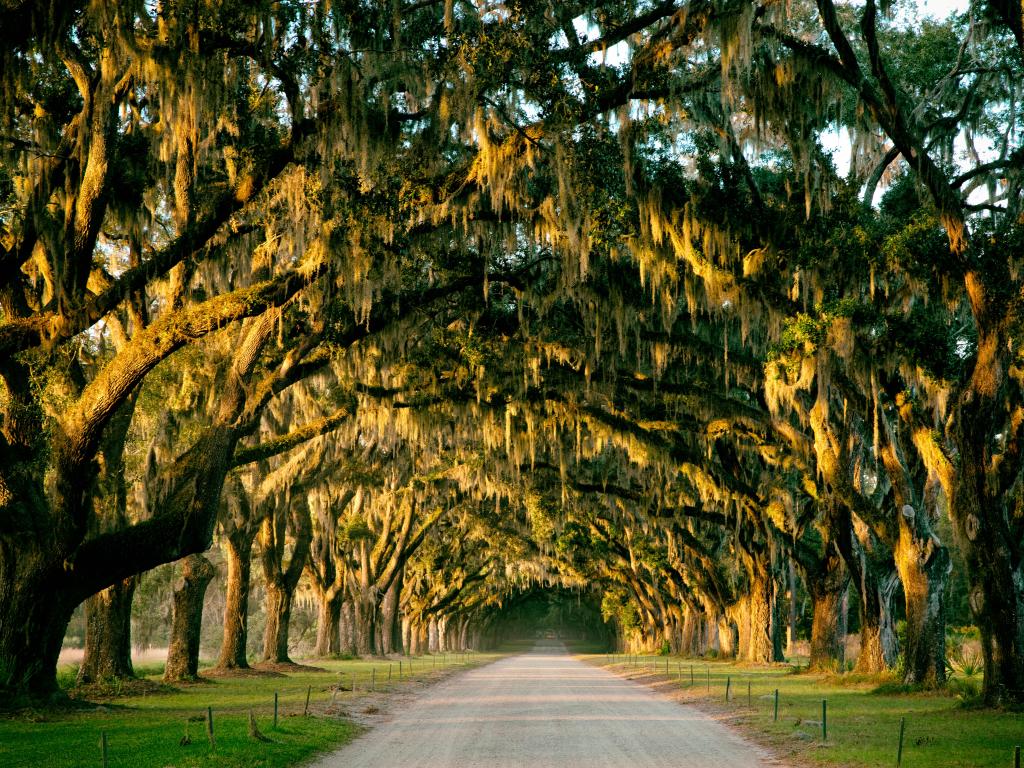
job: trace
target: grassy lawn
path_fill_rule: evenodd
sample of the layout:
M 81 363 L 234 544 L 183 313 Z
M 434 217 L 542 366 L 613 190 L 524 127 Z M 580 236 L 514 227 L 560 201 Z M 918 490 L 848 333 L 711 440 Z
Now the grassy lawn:
M 1013 768 L 1013 746 L 1024 745 L 1024 713 L 964 708 L 955 696 L 930 692 L 904 693 L 881 693 L 878 679 L 866 680 L 850 675 L 839 677 L 806 673 L 794 674 L 790 666 L 754 667 L 726 662 L 668 658 L 668 675 L 665 670 L 666 657 L 640 657 L 638 664 L 598 655 L 587 658 L 623 675 L 644 681 L 682 700 L 692 702 L 760 742 L 768 745 L 783 758 L 806 766 L 895 767 L 901 718 L 906 722 L 902 764 L 904 768 Z M 827 740 L 822 741 L 822 699 L 827 700 Z M 779 690 L 779 721 L 774 721 L 774 689 Z M 725 701 L 726 684 L 731 680 L 730 702 Z
M 135 692 L 106 698 L 90 697 L 99 707 L 65 711 L 26 711 L 0 717 L 0 766 L 34 768 L 101 768 L 100 732 L 107 733 L 109 768 L 190 768 L 196 766 L 224 768 L 276 768 L 301 764 L 315 753 L 347 743 L 360 729 L 344 716 L 381 707 L 391 693 L 412 688 L 454 670 L 492 660 L 494 654 L 469 654 L 414 658 L 410 674 L 409 658 L 402 658 L 402 677 L 400 681 L 398 660 L 318 660 L 312 663 L 326 671 L 298 670 L 275 676 L 217 677 L 195 684 Z M 263 743 L 248 737 L 249 710 L 253 710 L 259 730 L 270 740 Z M 206 707 L 213 707 L 215 749 L 211 749 L 206 732 Z M 148 680 L 157 681 L 163 669 L 152 667 L 137 671 Z M 273 726 L 274 692 L 279 700 L 278 727 Z M 306 697 L 311 688 L 309 716 L 303 716 Z M 180 745 L 187 725 L 192 744 Z M 72 670 L 62 670 L 64 679 L 72 679 Z M 333 693 L 340 681 L 343 690 Z M 354 674 L 356 691 L 351 691 Z

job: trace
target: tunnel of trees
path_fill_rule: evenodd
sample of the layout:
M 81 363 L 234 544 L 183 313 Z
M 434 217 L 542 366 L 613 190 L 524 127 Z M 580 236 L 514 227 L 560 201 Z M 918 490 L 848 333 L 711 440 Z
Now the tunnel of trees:
M 611 651 L 614 647 L 614 628 L 601 611 L 601 595 L 597 590 L 563 588 L 537 585 L 522 590 L 504 601 L 482 618 L 485 634 L 483 640 L 496 647 L 542 641 L 554 641 L 546 644 L 568 643 L 572 647 L 596 651 Z
M 994 705 L 1024 701 L 1024 325 L 1024 22 L 1019 2 L 977 0 L 945 19 L 926 18 L 916 4 L 814 0 L 510 0 L 318 0 L 4 0 L 0 15 L 0 700 L 54 698 L 58 657 L 72 621 L 85 633 L 81 681 L 132 676 L 133 601 L 166 607 L 167 680 L 194 678 L 205 628 L 219 634 L 218 668 L 290 663 L 297 621 L 308 622 L 313 655 L 416 653 L 482 647 L 556 609 L 605 633 L 615 647 L 779 661 L 793 641 L 807 640 L 812 667 L 843 669 L 847 631 L 859 634 L 858 671 L 897 670 L 908 683 L 944 684 L 948 627 L 976 626 L 984 661 L 984 701 Z

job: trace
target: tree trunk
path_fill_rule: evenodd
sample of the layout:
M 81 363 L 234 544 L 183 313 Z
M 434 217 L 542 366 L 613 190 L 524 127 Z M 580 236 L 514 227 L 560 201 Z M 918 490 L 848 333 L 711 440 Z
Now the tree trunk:
M 876 674 L 890 669 L 897 659 L 898 649 L 891 608 L 892 596 L 899 582 L 890 552 L 866 524 L 850 515 L 849 509 L 833 498 L 829 505 L 829 522 L 835 545 L 840 552 L 858 592 L 861 648 L 856 667 L 859 673 Z
M 831 672 L 841 671 L 844 660 L 844 651 L 839 632 L 842 593 L 829 590 L 811 591 L 812 609 L 813 613 L 810 646 L 809 668 L 814 671 Z
M 106 680 L 132 678 L 134 674 L 131 658 L 131 610 L 133 597 L 139 577 L 129 577 L 87 599 L 85 603 L 85 618 L 86 626 L 84 658 L 79 670 L 77 679 L 78 685 Z
M 353 601 L 354 613 L 354 621 L 357 651 L 360 656 L 375 655 L 377 650 L 375 646 L 377 618 L 377 605 L 373 600 L 361 595 L 359 599 Z
M 380 629 L 381 643 L 381 653 L 388 655 L 396 651 L 396 645 L 400 646 L 401 638 L 398 622 L 398 606 L 402 585 L 402 577 L 400 571 L 385 596 L 381 608 L 381 625 Z
M 1024 535 L 1015 489 L 1021 469 L 1019 427 L 1012 424 L 1009 409 L 1019 403 L 1018 384 L 1009 380 L 1017 352 L 1008 335 L 1013 326 L 999 307 L 1004 286 L 994 290 L 977 273 L 969 272 L 965 280 L 978 328 L 977 351 L 969 383 L 958 396 L 949 434 L 956 446 L 957 467 L 949 507 L 956 542 L 964 558 L 970 587 L 969 603 L 974 621 L 980 632 L 984 663 L 983 695 L 987 705 L 1018 704 L 1024 702 L 1024 562 L 1021 545 Z M 1006 436 L 1007 448 L 998 458 L 992 454 L 1000 433 Z
M 247 654 L 247 632 L 251 571 L 251 560 L 252 544 L 255 533 L 254 528 L 251 533 L 242 529 L 226 538 L 227 568 L 226 599 L 223 640 L 217 665 L 218 669 L 248 669 Z
M 773 625 L 774 590 L 769 575 L 760 571 L 750 585 L 750 594 L 748 595 L 749 641 L 747 660 L 756 663 L 768 663 L 774 660 Z
M 769 663 L 783 660 L 781 642 L 782 636 L 776 602 L 777 590 L 768 552 L 756 552 L 745 558 L 750 584 L 747 599 L 747 612 L 749 638 L 746 657 L 748 661 L 756 663 Z
M 266 623 L 264 636 L 262 661 L 272 663 L 291 663 L 288 651 L 288 642 L 293 591 L 269 582 L 266 586 L 266 597 L 265 601 L 266 615 Z
M 357 651 L 356 647 L 353 617 L 353 613 L 351 601 L 343 600 L 341 610 L 341 615 L 339 629 L 339 635 L 341 643 L 342 653 L 355 654 Z
M 891 669 L 895 663 L 898 653 L 898 645 L 892 613 L 892 598 L 899 581 L 894 571 L 879 573 L 874 565 L 868 562 L 861 576 L 862 582 L 860 597 L 861 649 L 856 668 L 859 673 L 876 674 Z
M 700 627 L 701 615 L 698 611 L 688 605 L 685 613 L 682 634 L 682 644 L 681 653 L 686 656 L 696 656 L 701 654 L 702 650 L 700 642 Z
M 13 575 L 0 581 L 0 699 L 13 703 L 23 701 L 45 703 L 62 698 L 56 679 L 57 664 L 67 626 L 75 607 L 63 599 L 66 593 L 57 568 L 48 569 L 31 567 L 41 559 L 38 554 L 11 544 L 6 538 L 0 542 L 0 573 Z
M 428 622 L 428 638 L 427 651 L 430 653 L 437 653 L 442 651 L 441 642 L 439 635 L 438 622 L 436 618 L 432 616 Z
M 788 657 L 795 655 L 797 639 L 796 629 L 797 621 L 797 596 L 796 567 L 792 558 L 790 558 L 788 564 L 788 616 L 786 646 L 785 655 Z
M 315 655 L 319 657 L 338 656 L 342 651 L 340 628 L 343 596 L 339 591 L 321 594 L 318 609 L 317 635 L 315 650 Z
M 844 630 L 841 619 L 842 607 L 849 580 L 841 555 L 835 547 L 827 544 L 824 556 L 814 562 L 813 566 L 804 568 L 804 579 L 812 604 L 812 622 L 809 667 L 817 671 L 840 671 L 844 660 Z
M 215 569 L 208 559 L 201 555 L 190 555 L 183 560 L 181 577 L 175 588 L 173 596 L 172 623 L 167 662 L 163 679 L 167 682 L 194 680 L 198 674 L 199 652 L 204 597 L 208 586 L 215 575 Z
M 912 506 L 907 505 L 901 510 L 900 535 L 893 553 L 905 596 L 907 630 L 906 637 L 904 681 L 910 683 L 944 684 L 945 680 L 945 632 L 944 593 L 951 565 L 949 554 L 930 530 L 930 525 L 922 532 L 923 526 L 917 519 L 919 515 Z
M 408 615 L 403 615 L 401 622 L 402 642 L 401 653 L 409 656 L 412 638 L 412 622 Z

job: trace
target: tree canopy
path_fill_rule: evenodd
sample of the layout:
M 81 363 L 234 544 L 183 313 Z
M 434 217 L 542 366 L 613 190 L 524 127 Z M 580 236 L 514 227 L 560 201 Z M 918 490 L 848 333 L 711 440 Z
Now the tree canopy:
M 213 2 L 8 2 L 0 7 L 0 691 L 49 697 L 68 620 L 83 600 L 96 655 L 145 571 L 181 559 L 168 677 L 196 674 L 194 618 L 213 570 L 202 554 L 218 541 L 227 553 L 227 608 L 219 666 L 245 666 L 251 554 L 257 549 L 269 608 L 261 658 L 287 663 L 290 607 L 301 584 L 319 603 L 316 651 L 372 653 L 486 643 L 541 612 L 554 617 L 573 589 L 599 608 L 618 645 L 782 659 L 790 600 L 802 589 L 812 603 L 811 664 L 839 667 L 848 594 L 855 595 L 862 672 L 898 667 L 907 682 L 942 684 L 950 581 L 966 585 L 967 619 L 980 629 L 988 704 L 1024 698 L 1024 545 L 1021 348 L 1024 25 L 1019 4 L 981 0 L 942 20 L 911 3 L 709 0 L 469 3 L 461 0 Z

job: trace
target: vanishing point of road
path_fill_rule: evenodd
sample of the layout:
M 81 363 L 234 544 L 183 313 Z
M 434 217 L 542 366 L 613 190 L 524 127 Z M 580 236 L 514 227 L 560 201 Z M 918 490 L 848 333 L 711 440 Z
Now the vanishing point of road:
M 462 673 L 426 690 L 388 721 L 315 764 L 314 768 L 765 768 L 776 764 L 755 746 L 696 709 L 665 699 L 647 688 L 575 659 L 560 648 L 543 647 Z

